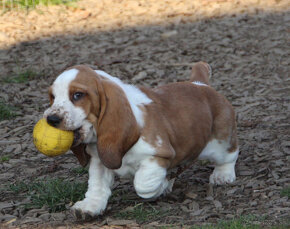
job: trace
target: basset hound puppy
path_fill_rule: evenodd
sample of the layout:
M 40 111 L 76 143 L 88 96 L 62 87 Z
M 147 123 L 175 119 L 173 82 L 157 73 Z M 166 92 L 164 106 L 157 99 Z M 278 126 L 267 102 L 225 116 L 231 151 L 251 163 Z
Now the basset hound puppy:
M 180 164 L 197 159 L 207 159 L 215 163 L 215 168 L 209 179 L 212 184 L 219 184 L 232 183 L 235 179 L 235 165 L 239 152 L 236 133 L 235 113 L 230 103 L 209 85 L 211 69 L 207 63 L 199 62 L 193 66 L 190 81 L 172 83 L 152 89 L 126 84 L 119 79 L 99 70 L 93 70 L 86 66 L 75 66 L 68 69 L 58 76 L 49 90 L 50 106 L 43 114 L 49 124 L 61 129 L 74 131 L 75 138 L 72 150 L 80 162 L 84 166 L 89 162 L 89 173 L 88 188 L 84 200 L 76 202 L 72 208 L 76 216 L 82 217 L 86 215 L 95 216 L 101 214 L 105 209 L 111 193 L 111 188 L 114 181 L 114 175 L 133 177 L 134 187 L 138 195 L 143 198 L 155 198 L 171 191 L 173 184 L 167 177 L 168 171 Z

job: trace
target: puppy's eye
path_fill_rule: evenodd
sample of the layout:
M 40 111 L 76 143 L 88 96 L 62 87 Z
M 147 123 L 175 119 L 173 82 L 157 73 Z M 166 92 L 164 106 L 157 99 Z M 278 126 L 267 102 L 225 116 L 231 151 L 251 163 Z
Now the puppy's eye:
M 84 93 L 80 92 L 75 92 L 73 95 L 72 99 L 74 100 L 72 101 L 77 101 L 83 97 L 84 95 Z

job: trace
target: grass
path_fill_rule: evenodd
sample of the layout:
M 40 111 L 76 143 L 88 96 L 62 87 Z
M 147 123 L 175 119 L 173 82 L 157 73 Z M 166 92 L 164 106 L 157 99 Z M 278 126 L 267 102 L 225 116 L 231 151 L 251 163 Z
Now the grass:
M 206 225 L 189 227 L 192 229 L 267 229 L 284 229 L 289 228 L 289 225 L 284 224 L 273 226 L 269 226 L 265 225 L 265 217 L 259 217 L 252 215 L 249 215 L 245 216 L 241 216 L 241 217 L 230 220 L 223 220 L 219 221 L 216 225 Z
M 75 182 L 73 183 L 59 179 L 50 179 L 52 180 L 41 181 L 37 181 L 30 183 L 19 182 L 18 184 L 10 185 L 10 189 L 13 193 L 18 194 L 27 193 L 30 198 L 31 203 L 25 204 L 24 207 L 26 210 L 36 208 L 36 209 L 41 208 L 44 206 L 48 207 L 50 212 L 57 212 L 62 211 L 66 209 L 66 205 L 73 203 L 84 198 L 84 195 L 87 188 L 87 184 Z
M 249 216 L 241 216 L 241 217 L 226 221 L 220 221 L 215 227 L 215 228 L 222 229 L 258 229 L 262 227 L 258 224 L 257 223 L 259 223 L 259 221 L 256 223 L 257 217 L 251 215 Z
M 76 0 L 12 0 L 14 1 L 6 0 L 1 0 L 0 3 L 0 8 L 2 8 L 2 10 L 8 10 L 24 8 L 28 9 L 33 8 L 38 5 L 46 5 L 44 6 L 53 5 L 67 5 L 71 3 L 78 1 Z
M 29 197 L 31 202 L 24 205 L 25 210 L 34 209 L 38 209 L 46 206 L 50 212 L 59 212 L 67 209 L 67 205 L 71 204 L 84 198 L 84 195 L 87 189 L 87 183 L 71 182 L 59 179 L 51 179 L 44 181 L 36 181 L 29 183 L 20 182 L 9 186 L 9 190 L 16 194 L 21 194 Z M 265 217 L 259 217 L 252 215 L 248 215 L 232 219 L 233 220 L 220 220 L 217 224 L 213 224 L 198 226 L 193 226 L 188 228 L 195 229 L 262 229 L 266 228 L 277 229 L 285 229 L 290 227 L 288 221 L 275 226 L 266 226 Z M 168 211 L 157 209 L 149 203 L 139 203 L 122 211 L 119 211 L 113 215 L 119 219 L 135 220 L 139 224 L 148 223 L 166 216 Z M 289 197 L 290 187 L 286 187 L 281 190 L 281 195 Z M 73 171 L 79 174 L 82 174 L 88 170 L 81 168 L 77 168 Z M 9 156 L 1 156 L 1 162 L 9 160 Z M 115 192 L 112 197 L 115 195 L 120 195 L 120 192 Z M 165 226 L 161 228 L 171 228 L 171 226 Z
M 156 220 L 166 215 L 166 212 L 164 211 L 159 210 L 155 208 L 152 205 L 148 204 L 140 203 L 127 210 L 119 212 L 114 215 L 114 217 L 121 219 L 132 220 L 136 220 L 136 222 L 140 224 L 147 223 L 148 223 L 153 220 Z
M 10 119 L 16 116 L 15 109 L 15 108 L 11 106 L 6 104 L 2 101 L 0 99 L 0 121 L 8 119 Z
M 0 159 L 1 162 L 5 162 L 10 160 L 10 157 L 8 156 L 2 156 Z
M 79 175 L 87 174 L 88 173 L 88 169 L 83 167 L 79 167 L 77 168 L 73 168 L 72 171 L 74 174 Z
M 125 204 L 136 204 L 136 201 L 138 199 L 139 199 L 137 196 L 132 195 L 133 194 L 127 191 L 128 190 L 117 189 L 115 191 L 114 189 L 110 198 L 110 202 L 114 203 L 118 203 L 120 201 Z
M 13 76 L 9 77 L 8 77 L 4 79 L 3 80 L 4 83 L 25 83 L 36 78 L 38 75 L 37 73 L 30 69 L 29 69 L 27 70 L 26 70 L 22 72 L 20 72 Z
M 288 196 L 286 197 L 290 198 L 290 186 L 283 188 L 280 193 L 282 197 L 283 196 Z

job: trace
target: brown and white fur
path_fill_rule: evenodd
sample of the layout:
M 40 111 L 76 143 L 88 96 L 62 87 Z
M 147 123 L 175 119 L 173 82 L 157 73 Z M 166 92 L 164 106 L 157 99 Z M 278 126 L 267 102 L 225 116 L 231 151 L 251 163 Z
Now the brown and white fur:
M 76 202 L 72 208 L 77 216 L 89 215 L 94 216 L 102 213 L 105 209 L 110 196 L 115 174 L 122 176 L 130 176 L 134 178 L 134 186 L 137 194 L 143 198 L 154 198 L 171 191 L 173 184 L 166 178 L 168 170 L 184 162 L 197 159 L 208 159 L 215 163 L 215 168 L 209 179 L 211 184 L 221 184 L 230 183 L 235 180 L 235 164 L 239 154 L 236 132 L 235 112 L 229 102 L 209 85 L 210 69 L 209 65 L 203 62 L 199 62 L 192 69 L 192 74 L 189 81 L 173 83 L 151 89 L 125 84 L 120 80 L 102 71 L 95 71 L 86 66 L 74 66 L 60 74 L 49 89 L 51 107 L 45 111 L 44 116 L 50 124 L 58 128 L 75 131 L 75 143 L 72 149 L 82 165 L 89 163 L 89 173 L 88 188 L 84 200 Z

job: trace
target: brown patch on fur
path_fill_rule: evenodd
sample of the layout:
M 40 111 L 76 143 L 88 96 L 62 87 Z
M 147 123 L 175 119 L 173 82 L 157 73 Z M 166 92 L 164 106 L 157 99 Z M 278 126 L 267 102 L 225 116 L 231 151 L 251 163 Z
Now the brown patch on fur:
M 155 102 L 146 106 L 145 125 L 141 133 L 149 143 L 156 147 L 157 152 L 155 156 L 168 160 L 171 168 L 185 160 L 195 160 L 209 141 L 214 138 L 228 141 L 233 149 L 236 144 L 235 122 L 233 109 L 229 102 L 222 96 L 216 92 L 213 88 L 209 87 L 195 85 L 189 82 L 180 82 L 166 85 L 151 90 L 143 88 L 141 90 Z M 164 144 L 160 147 L 156 146 L 156 135 L 160 136 Z M 159 165 L 164 166 L 163 162 Z
M 233 125 L 233 127 L 230 140 L 230 148 L 229 146 L 228 150 L 230 153 L 235 152 L 238 148 L 238 141 L 236 129 L 237 129 L 236 126 L 236 121 Z
M 100 96 L 106 96 L 106 107 L 101 106 L 101 113 L 103 113 L 103 117 L 100 117 L 100 120 L 97 125 L 98 126 L 94 125 L 97 130 L 98 135 L 98 139 L 97 144 L 100 158 L 106 167 L 113 169 L 117 169 L 121 167 L 122 163 L 122 159 L 126 152 L 136 143 L 139 138 L 139 129 L 135 118 L 130 106 L 127 98 L 123 91 L 119 86 L 112 82 L 107 80 L 101 80 L 104 90 L 105 94 Z
M 79 72 L 76 78 L 70 85 L 70 98 L 76 91 L 85 93 L 84 97 L 74 103 L 77 106 L 81 107 L 87 115 L 88 119 L 93 125 L 97 133 L 97 147 L 99 156 L 105 166 L 111 169 L 117 169 L 121 167 L 122 163 L 122 159 L 126 152 L 135 144 L 139 137 L 139 129 L 126 96 L 123 91 L 119 86 L 105 78 L 101 77 L 94 71 L 88 67 L 84 66 L 75 66 L 74 69 L 78 69 Z
M 161 157 L 156 156 L 150 160 L 155 161 L 162 167 L 165 168 L 169 168 L 170 166 L 170 161 L 166 159 Z
M 170 160 L 170 167 L 173 167 L 182 161 L 188 158 L 196 158 L 200 153 L 208 141 L 208 140 L 211 135 L 212 117 L 210 114 L 210 110 L 201 87 L 195 86 L 191 83 L 187 82 L 182 82 L 180 83 L 174 83 L 159 87 L 150 92 L 148 89 L 142 89 L 143 92 L 147 94 L 148 97 L 154 101 L 154 103 L 147 106 L 147 115 L 145 121 L 145 126 L 142 131 L 142 135 L 146 136 L 150 144 L 154 144 L 151 139 L 154 139 L 155 134 L 160 136 L 164 143 L 164 147 L 157 149 L 157 153 L 156 156 Z
M 52 91 L 52 87 L 49 87 L 48 94 L 49 94 L 50 106 L 53 104 L 54 100 L 54 96 Z
M 77 158 L 80 164 L 84 167 L 88 164 L 89 161 L 91 156 L 88 154 L 86 152 L 85 147 L 86 149 L 86 144 L 82 144 L 84 143 L 80 144 L 81 145 L 71 147 L 71 149 L 74 154 Z
M 84 97 L 74 103 L 75 106 L 79 106 L 80 107 L 85 111 L 86 115 L 92 114 L 98 117 L 99 117 L 100 113 L 100 109 L 101 103 L 99 93 L 99 91 L 103 91 L 104 90 L 97 85 L 101 85 L 100 78 L 93 70 L 88 67 L 84 66 L 75 66 L 70 68 L 71 69 L 76 69 L 80 70 L 75 80 L 71 82 L 69 90 L 69 98 L 72 99 L 72 95 L 76 92 L 80 92 L 85 93 Z

